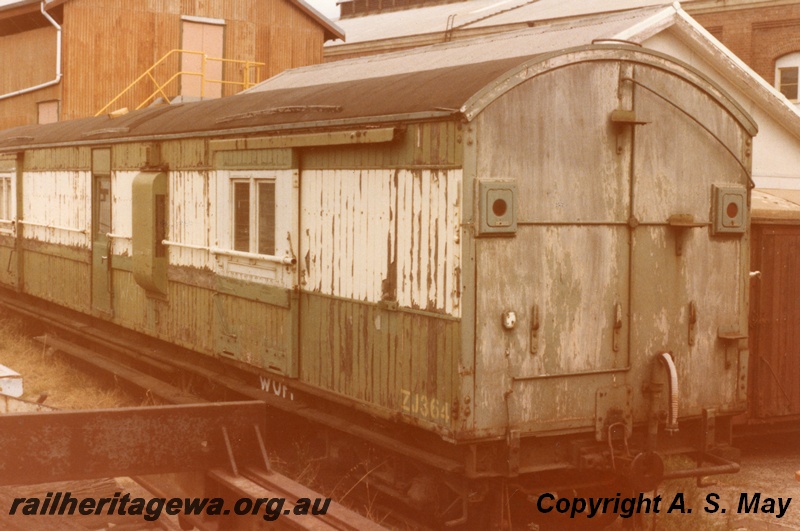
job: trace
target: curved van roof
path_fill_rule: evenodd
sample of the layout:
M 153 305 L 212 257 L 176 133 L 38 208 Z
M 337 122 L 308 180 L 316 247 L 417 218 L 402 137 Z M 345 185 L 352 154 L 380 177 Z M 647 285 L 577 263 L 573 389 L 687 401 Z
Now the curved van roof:
M 555 58 L 577 51 L 605 50 L 597 58 L 611 60 L 631 55 L 667 58 L 634 46 L 607 42 L 614 34 L 658 16 L 660 7 L 594 16 L 513 32 L 393 53 L 307 67 L 287 71 L 239 95 L 209 101 L 158 106 L 128 113 L 118 117 L 103 116 L 39 126 L 24 126 L 0 132 L 0 151 L 13 151 L 36 146 L 89 144 L 196 136 L 261 133 L 328 127 L 333 128 L 436 118 L 458 115 L 470 120 L 483 108 L 516 83 L 560 64 Z M 715 95 L 752 134 L 757 130 L 751 118 L 719 89 Z M 712 84 L 701 75 L 691 70 L 699 84 Z

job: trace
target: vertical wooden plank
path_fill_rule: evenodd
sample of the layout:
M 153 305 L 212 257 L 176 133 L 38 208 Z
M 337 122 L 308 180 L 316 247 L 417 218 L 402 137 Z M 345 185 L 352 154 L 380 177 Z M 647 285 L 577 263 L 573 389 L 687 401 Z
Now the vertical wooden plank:
M 413 244 L 414 223 L 413 214 L 414 210 L 413 193 L 414 181 L 411 172 L 401 171 L 400 175 L 403 191 L 401 209 L 401 216 L 398 226 L 399 237 L 398 244 L 398 262 L 401 266 L 399 278 L 400 283 L 398 297 L 402 294 L 402 300 L 401 305 L 412 307 L 413 301 L 411 294 L 413 289 L 412 280 L 413 264 L 415 260 L 415 250 Z
M 332 276 L 332 268 L 334 264 L 335 257 L 334 238 L 335 224 L 332 205 L 333 195 L 337 182 L 337 175 L 338 169 L 327 173 L 321 173 L 324 178 L 320 184 L 322 193 L 322 201 L 324 205 L 324 216 L 320 225 L 319 229 L 321 236 L 320 241 L 328 243 L 321 243 L 318 257 L 319 263 L 323 269 L 322 282 L 323 287 L 321 291 L 324 293 L 334 293 L 334 286 Z
M 367 382 L 367 389 L 364 398 L 374 404 L 381 404 L 380 400 L 376 392 L 376 381 L 375 377 L 378 372 L 379 360 L 376 350 L 376 342 L 380 336 L 380 331 L 376 329 L 375 324 L 376 315 L 378 311 L 375 306 L 367 306 L 365 310 L 364 337 L 364 347 L 366 366 L 364 381 Z

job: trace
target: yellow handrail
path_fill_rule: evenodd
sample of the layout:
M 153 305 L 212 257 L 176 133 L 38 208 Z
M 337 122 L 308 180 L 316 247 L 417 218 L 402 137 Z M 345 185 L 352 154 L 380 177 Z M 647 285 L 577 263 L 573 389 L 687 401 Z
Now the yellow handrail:
M 240 86 L 243 90 L 255 85 L 260 77 L 258 73 L 260 68 L 265 66 L 265 63 L 246 60 L 236 60 L 212 57 L 208 57 L 205 53 L 192 50 L 173 49 L 167 53 L 153 65 L 137 78 L 100 110 L 94 116 L 98 116 L 105 112 L 144 79 L 149 78 L 157 88 L 141 103 L 135 109 L 140 109 L 155 99 L 159 93 L 167 102 L 169 98 L 164 89 L 175 80 L 184 75 L 199 76 L 201 80 L 201 98 L 205 96 L 205 83 L 215 83 Z M 180 71 L 174 74 L 164 83 L 158 83 L 153 73 L 157 67 L 164 63 L 172 54 L 192 54 L 201 56 L 201 72 L 185 71 Z M 208 61 L 216 61 L 225 64 L 236 64 L 243 65 L 243 81 L 231 81 L 212 79 L 206 79 L 206 65 Z M 255 81 L 250 82 L 250 69 L 255 70 Z

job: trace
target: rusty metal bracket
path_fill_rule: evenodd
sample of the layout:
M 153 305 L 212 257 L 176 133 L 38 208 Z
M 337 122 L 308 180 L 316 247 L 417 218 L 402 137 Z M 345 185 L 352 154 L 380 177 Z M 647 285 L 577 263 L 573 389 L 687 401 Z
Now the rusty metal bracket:
M 738 359 L 737 355 L 739 350 L 739 342 L 748 339 L 748 335 L 746 333 L 742 333 L 738 325 L 718 326 L 718 338 L 725 346 L 726 355 L 725 356 L 725 368 L 728 369 L 733 365 L 732 359 Z
M 598 389 L 596 393 L 595 420 L 595 435 L 598 442 L 606 440 L 610 434 L 620 435 L 626 440 L 633 434 L 633 389 L 629 386 L 612 386 Z M 623 434 L 618 433 L 619 427 L 623 427 Z M 614 430 L 609 430 L 609 426 L 614 426 Z
M 674 230 L 675 238 L 675 252 L 676 256 L 681 256 L 683 252 L 683 244 L 686 234 L 689 229 L 700 228 L 708 225 L 708 223 L 702 222 L 695 222 L 693 214 L 676 214 L 670 216 L 667 221 L 669 227 Z
M 257 459 L 259 454 L 257 440 L 253 433 L 254 423 L 260 431 L 266 428 L 266 408 L 262 401 L 237 402 L 97 410 L 43 412 L 29 414 L 0 415 L 0 485 L 34 484 L 60 481 L 208 470 L 229 464 L 228 460 L 235 451 L 242 465 L 249 459 Z
M 222 426 L 221 430 L 225 446 L 226 454 L 228 458 L 228 464 L 230 465 L 232 474 L 236 476 L 239 476 L 238 470 L 227 430 L 225 426 Z
M 529 347 L 531 355 L 536 355 L 538 352 L 538 336 L 540 325 L 539 312 L 539 308 L 537 304 L 533 304 L 530 321 L 530 334 L 529 341 L 530 345 Z
M 273 469 L 268 455 L 266 449 L 261 432 L 257 423 L 254 427 L 255 432 L 258 445 L 265 468 L 268 474 L 273 474 Z
M 516 476 L 519 474 L 520 460 L 520 430 L 510 430 L 507 437 L 508 457 L 508 471 L 511 476 Z
M 702 411 L 702 442 L 702 452 L 704 453 L 713 448 L 716 444 L 716 412 L 714 408 L 704 408 Z

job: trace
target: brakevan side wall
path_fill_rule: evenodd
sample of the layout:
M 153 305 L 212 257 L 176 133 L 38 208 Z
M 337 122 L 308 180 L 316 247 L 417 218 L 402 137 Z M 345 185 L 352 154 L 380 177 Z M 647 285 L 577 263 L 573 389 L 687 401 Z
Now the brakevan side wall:
M 462 283 L 461 278 L 461 126 L 454 123 L 433 123 L 408 126 L 400 143 L 384 146 L 312 148 L 302 153 L 300 244 L 301 319 L 300 323 L 301 381 L 399 413 L 412 422 L 448 429 L 453 420 L 452 403 L 460 353 Z
M 462 283 L 461 272 L 461 126 L 452 122 L 409 125 L 396 141 L 384 144 L 293 149 L 214 151 L 207 140 L 178 140 L 159 143 L 126 143 L 111 146 L 112 215 L 110 268 L 113 316 L 97 315 L 126 327 L 207 354 L 228 356 L 238 361 L 290 376 L 292 370 L 301 383 L 362 402 L 382 416 L 402 414 L 415 423 L 447 432 L 453 424 L 461 346 Z M 22 218 L 38 225 L 22 225 L 23 292 L 86 313 L 92 313 L 91 215 L 92 207 L 91 149 L 61 148 L 24 152 L 22 179 L 25 192 Z M 260 280 L 255 275 L 227 275 L 228 260 L 217 251 L 231 209 L 217 200 L 230 175 L 264 172 L 296 172 L 298 202 L 289 209 L 299 222 L 299 234 L 289 235 L 298 264 L 276 266 L 278 277 Z M 166 295 L 148 294 L 134 280 L 132 253 L 132 182 L 144 167 L 168 172 L 168 289 Z M 259 261 L 241 259 L 240 269 Z

